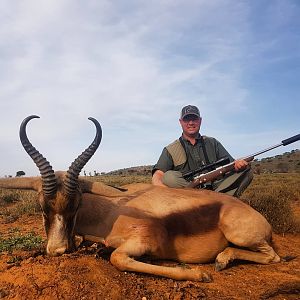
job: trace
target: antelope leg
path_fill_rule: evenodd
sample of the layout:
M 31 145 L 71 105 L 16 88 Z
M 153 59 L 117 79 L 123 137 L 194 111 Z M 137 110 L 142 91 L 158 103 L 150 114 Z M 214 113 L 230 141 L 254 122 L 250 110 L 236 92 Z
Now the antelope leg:
M 217 271 L 224 269 L 228 264 L 230 262 L 236 259 L 245 260 L 263 264 L 276 263 L 280 261 L 280 257 L 276 253 L 272 247 L 265 242 L 260 245 L 250 250 L 227 247 L 223 252 L 219 253 L 216 259 L 215 267 Z
M 122 271 L 131 271 L 145 273 L 169 278 L 177 280 L 189 280 L 205 282 L 211 282 L 212 278 L 210 274 L 203 272 L 199 270 L 182 268 L 183 267 L 169 267 L 154 265 L 146 263 L 140 262 L 131 257 L 137 257 L 146 253 L 143 250 L 143 245 L 139 245 L 135 244 L 135 248 L 132 252 L 127 242 L 112 252 L 110 260 L 113 265 Z

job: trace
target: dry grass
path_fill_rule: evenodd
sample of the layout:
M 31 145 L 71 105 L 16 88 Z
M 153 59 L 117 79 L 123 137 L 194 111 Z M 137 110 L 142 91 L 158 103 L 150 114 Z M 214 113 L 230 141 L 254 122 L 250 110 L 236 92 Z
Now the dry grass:
M 100 175 L 102 176 L 89 177 L 85 177 L 85 179 L 93 181 L 99 181 L 110 185 L 119 187 L 127 184 L 136 183 L 151 183 L 151 176 L 149 175 L 131 175 L 127 176 L 121 175 Z
M 3 218 L 4 222 L 7 223 L 13 222 L 25 214 L 30 215 L 40 213 L 40 207 L 36 199 L 37 197 L 36 192 L 30 191 L 14 190 L 10 190 L 0 189 L 0 205 L 1 209 L 0 214 Z
M 295 232 L 300 232 L 300 215 L 298 214 L 298 210 L 300 203 L 300 173 L 286 173 L 282 174 L 278 173 L 279 174 L 272 174 L 256 175 L 252 183 L 242 196 L 242 200 L 247 203 L 265 216 L 272 226 L 274 231 L 278 233 Z
M 0 206 L 2 206 L 6 204 L 16 202 L 20 200 L 26 201 L 36 197 L 36 192 L 32 191 L 23 190 L 7 189 L 1 189 L 0 187 Z

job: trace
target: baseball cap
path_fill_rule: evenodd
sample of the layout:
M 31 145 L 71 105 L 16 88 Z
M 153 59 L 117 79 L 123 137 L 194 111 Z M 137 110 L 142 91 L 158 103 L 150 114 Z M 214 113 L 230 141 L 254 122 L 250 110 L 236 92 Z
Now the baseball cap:
M 181 119 L 182 119 L 188 115 L 195 115 L 200 118 L 200 114 L 199 109 L 195 106 L 191 105 L 187 105 L 182 108 L 181 115 Z

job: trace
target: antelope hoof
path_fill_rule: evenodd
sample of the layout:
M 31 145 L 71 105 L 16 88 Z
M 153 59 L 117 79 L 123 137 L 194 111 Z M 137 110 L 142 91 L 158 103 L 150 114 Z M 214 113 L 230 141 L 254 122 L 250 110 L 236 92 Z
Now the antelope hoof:
M 215 269 L 216 271 L 220 271 L 226 268 L 227 264 L 223 262 L 216 261 L 215 264 Z
M 230 249 L 228 248 L 223 251 L 224 252 L 219 253 L 217 257 L 216 256 L 215 265 L 215 269 L 216 271 L 220 271 L 226 268 L 229 263 L 229 262 L 233 260 L 230 251 Z
M 213 278 L 211 274 L 204 272 L 203 272 L 202 276 L 202 280 L 200 281 L 207 283 L 209 283 L 213 281 Z

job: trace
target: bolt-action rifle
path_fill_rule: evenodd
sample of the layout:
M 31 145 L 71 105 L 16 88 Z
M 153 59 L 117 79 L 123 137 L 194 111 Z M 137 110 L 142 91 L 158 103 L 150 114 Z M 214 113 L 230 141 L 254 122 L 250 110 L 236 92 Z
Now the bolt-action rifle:
M 222 158 L 222 159 L 213 163 L 198 169 L 185 174 L 182 176 L 187 180 L 192 182 L 187 186 L 193 188 L 194 188 L 199 186 L 213 181 L 222 177 L 234 169 L 235 161 L 228 163 L 228 158 Z M 274 149 L 281 146 L 285 146 L 300 140 L 300 134 L 291 137 L 284 140 L 280 143 L 246 157 L 239 158 L 248 162 L 253 160 L 255 156 L 256 156 Z

